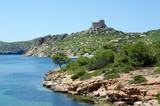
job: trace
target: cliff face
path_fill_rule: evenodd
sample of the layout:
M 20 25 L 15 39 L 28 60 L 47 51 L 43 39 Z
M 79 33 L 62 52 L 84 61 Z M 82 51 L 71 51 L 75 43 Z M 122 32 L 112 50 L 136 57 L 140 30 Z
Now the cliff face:
M 34 43 L 34 40 L 30 40 L 32 41 L 17 42 L 10 43 L 2 42 L 0 40 L 0 54 L 22 54 L 28 50 Z
M 44 37 L 42 37 L 35 39 L 35 42 L 27 52 L 22 55 L 25 56 L 30 56 L 43 57 L 47 57 L 52 56 L 50 55 L 52 54 L 45 50 L 51 47 L 53 43 L 57 42 L 61 42 L 61 41 L 66 39 L 68 36 L 68 34 L 63 34 L 61 35 L 48 35 Z

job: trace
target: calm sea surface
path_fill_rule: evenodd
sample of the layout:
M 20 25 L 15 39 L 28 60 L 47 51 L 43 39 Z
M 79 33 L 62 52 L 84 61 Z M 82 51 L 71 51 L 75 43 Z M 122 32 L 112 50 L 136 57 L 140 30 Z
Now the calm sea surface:
M 59 67 L 55 65 L 54 66 L 50 58 L 27 57 L 25 57 L 18 55 L 0 55 L 0 106 L 90 106 L 91 104 L 80 103 L 71 99 L 64 94 L 60 93 L 56 93 L 45 88 L 44 88 L 42 84 L 44 80 L 43 79 L 46 73 L 50 70 Z

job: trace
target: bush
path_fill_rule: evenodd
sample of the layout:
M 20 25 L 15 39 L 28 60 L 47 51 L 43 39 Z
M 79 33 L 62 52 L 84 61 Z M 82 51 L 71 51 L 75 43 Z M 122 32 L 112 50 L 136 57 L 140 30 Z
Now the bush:
M 102 71 L 101 70 L 97 70 L 93 72 L 92 75 L 93 76 L 98 76 L 102 74 Z
M 135 67 L 139 67 L 144 66 L 142 67 L 146 66 L 150 66 L 154 64 L 155 62 L 156 64 L 156 53 L 155 48 L 151 47 L 151 46 L 146 44 L 145 42 L 140 41 L 138 42 L 137 43 L 132 45 L 129 49 L 128 51 L 129 61 L 131 65 Z
M 154 71 L 155 72 L 159 74 L 160 74 L 160 68 L 159 68 Z
M 80 77 L 80 80 L 84 80 L 89 79 L 92 77 L 92 73 L 85 73 L 84 75 Z
M 116 87 L 115 86 L 115 90 L 119 91 L 122 85 L 120 84 L 122 83 L 118 83 Z
M 79 65 L 76 61 L 72 60 L 70 62 L 66 64 L 66 69 L 68 70 L 69 74 L 71 74 L 75 72 L 79 67 Z
M 79 77 L 79 75 L 77 74 L 75 74 L 71 76 L 71 79 L 78 79 Z
M 71 79 L 77 79 L 85 74 L 85 72 L 84 68 L 79 68 L 75 73 L 75 74 L 71 76 Z
M 108 49 L 112 49 L 110 50 L 116 51 L 116 46 L 112 43 L 110 43 L 103 46 L 103 48 L 107 50 Z
M 160 104 L 160 92 L 158 92 L 157 98 L 156 98 L 159 104 Z
M 109 49 L 110 50 L 105 50 L 101 51 L 94 56 L 93 57 L 92 59 L 91 57 L 91 62 L 88 66 L 88 70 L 94 70 L 102 68 L 104 68 L 106 65 L 114 62 L 114 52 L 113 51 Z
M 59 72 L 59 73 L 63 73 L 67 71 L 67 70 L 66 66 L 65 66 L 61 68 Z
M 115 79 L 115 78 L 119 78 L 121 76 L 117 73 L 105 73 L 104 76 L 104 80 Z M 111 71 L 110 70 L 110 72 L 111 72 Z
M 90 61 L 88 57 L 84 56 L 79 57 L 76 61 L 80 66 L 86 65 L 89 64 L 89 60 Z
M 129 83 L 130 84 L 138 84 L 143 82 L 147 82 L 147 79 L 144 79 L 146 78 L 141 75 L 138 75 L 134 77 L 134 80 L 130 80 Z

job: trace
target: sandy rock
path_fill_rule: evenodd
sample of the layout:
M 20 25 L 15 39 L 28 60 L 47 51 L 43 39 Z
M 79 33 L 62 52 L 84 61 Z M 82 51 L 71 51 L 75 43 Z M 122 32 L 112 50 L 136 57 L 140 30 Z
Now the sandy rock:
M 158 92 L 157 90 L 150 90 L 147 92 L 147 96 L 151 96 L 156 97 Z
M 134 105 L 135 106 L 160 106 L 160 103 L 159 105 L 157 100 L 151 100 L 143 103 L 142 101 L 135 102 Z
M 115 106 L 126 106 L 126 103 L 121 101 L 117 102 L 114 102 Z

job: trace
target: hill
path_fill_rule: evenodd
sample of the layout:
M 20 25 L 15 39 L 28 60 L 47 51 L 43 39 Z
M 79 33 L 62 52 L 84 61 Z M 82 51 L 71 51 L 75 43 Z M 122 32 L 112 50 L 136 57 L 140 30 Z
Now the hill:
M 100 21 L 96 23 L 92 23 L 92 25 L 90 29 L 88 30 L 70 34 L 71 35 L 66 34 L 58 35 L 48 35 L 44 37 L 38 38 L 35 43 L 34 46 L 31 47 L 27 53 L 23 54 L 26 56 L 48 57 L 49 57 L 59 52 L 64 52 L 71 57 L 78 57 L 87 53 L 90 55 L 94 55 L 95 54 L 104 46 L 108 44 L 113 44 L 117 50 L 123 45 L 130 43 L 134 43 L 140 40 L 144 41 L 148 43 L 152 43 L 159 39 L 160 35 L 160 30 L 154 30 L 142 33 L 128 33 L 116 30 L 105 25 L 103 20 L 100 20 Z
M 30 40 L 32 41 L 25 41 L 17 42 L 13 42 L 9 43 L 0 41 L 0 54 L 22 54 L 28 50 L 32 45 L 33 43 L 34 45 L 34 40 Z

